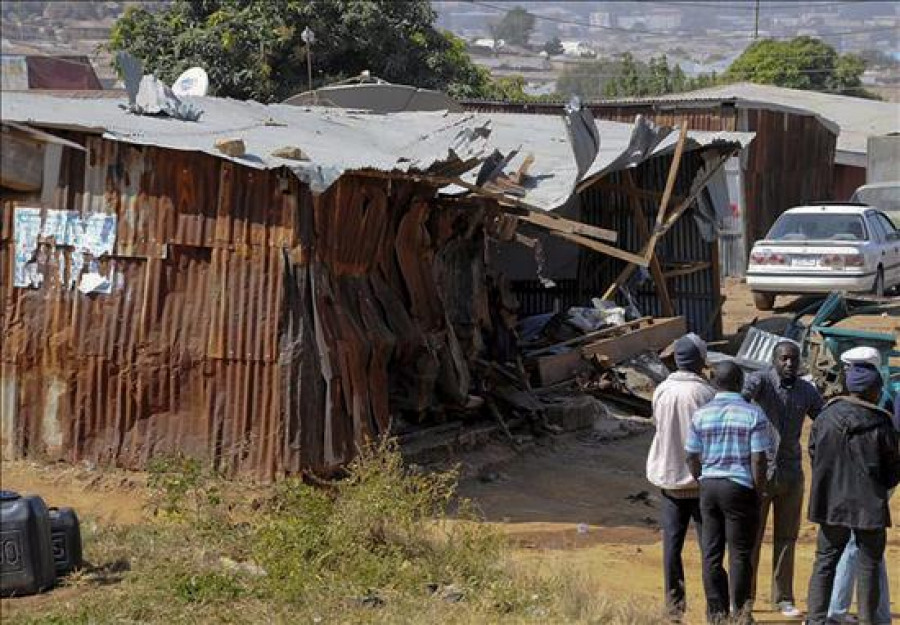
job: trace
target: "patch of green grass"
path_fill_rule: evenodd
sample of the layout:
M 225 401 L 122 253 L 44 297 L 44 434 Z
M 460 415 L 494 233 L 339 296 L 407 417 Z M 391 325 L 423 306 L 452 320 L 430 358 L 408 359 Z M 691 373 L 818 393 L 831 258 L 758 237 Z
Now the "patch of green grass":
M 363 450 L 342 480 L 314 487 L 297 478 L 255 490 L 252 500 L 195 461 L 177 458 L 154 462 L 149 482 L 153 514 L 149 522 L 127 527 L 99 526 L 87 519 L 83 522 L 86 558 L 94 565 L 71 577 L 62 588 L 36 601 L 4 604 L 4 623 L 318 623 L 646 623 L 661 623 L 654 613 L 598 596 L 596 584 L 572 571 L 537 575 L 511 563 L 507 543 L 495 529 L 481 521 L 473 502 L 458 498 L 456 472 L 426 473 L 411 471 L 403 463 L 395 442 L 384 441 Z

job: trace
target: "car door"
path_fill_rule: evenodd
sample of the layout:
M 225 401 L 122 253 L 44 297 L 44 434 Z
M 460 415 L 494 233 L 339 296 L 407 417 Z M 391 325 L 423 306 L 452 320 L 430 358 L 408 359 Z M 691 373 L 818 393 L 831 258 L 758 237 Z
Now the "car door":
M 886 286 L 891 286 L 900 284 L 900 231 L 892 221 L 882 212 L 875 212 L 874 217 L 884 235 L 884 252 L 885 282 Z
M 889 270 L 888 253 L 888 249 L 886 245 L 886 240 L 887 234 L 884 230 L 884 226 L 876 218 L 876 211 L 870 210 L 864 213 L 866 225 L 869 232 L 869 242 L 866 254 L 872 264 L 868 266 L 874 267 L 881 266 L 884 274 L 884 281 L 885 285 L 890 283 L 888 274 Z

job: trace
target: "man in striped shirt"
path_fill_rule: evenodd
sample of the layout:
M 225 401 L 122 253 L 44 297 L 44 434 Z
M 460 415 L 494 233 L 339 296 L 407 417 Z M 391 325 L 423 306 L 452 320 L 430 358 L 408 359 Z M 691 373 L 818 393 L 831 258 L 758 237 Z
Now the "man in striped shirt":
M 772 452 L 773 443 L 767 418 L 760 408 L 749 403 L 742 397 L 743 373 L 733 362 L 722 362 L 714 368 L 714 383 L 718 392 L 711 402 L 694 413 L 685 447 L 688 466 L 700 485 L 700 505 L 702 520 L 701 547 L 703 554 L 703 580 L 707 603 L 707 618 L 709 623 L 718 623 L 728 618 L 732 605 L 738 622 L 752 622 L 750 611 L 750 594 L 753 571 L 752 554 L 759 521 L 760 496 L 766 485 L 767 454 Z M 731 596 L 729 590 L 729 577 L 722 565 L 726 543 L 729 548 Z

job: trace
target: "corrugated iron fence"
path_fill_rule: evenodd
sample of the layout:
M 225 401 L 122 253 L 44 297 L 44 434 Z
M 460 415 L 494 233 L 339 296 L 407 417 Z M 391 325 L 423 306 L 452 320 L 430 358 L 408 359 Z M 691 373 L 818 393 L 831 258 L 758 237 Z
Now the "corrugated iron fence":
M 74 133 L 65 136 L 86 146 L 87 154 L 65 147 L 59 181 L 46 208 L 117 215 L 115 249 L 101 265 L 113 286 L 110 294 L 86 294 L 70 287 L 73 248 L 42 240 L 35 258 L 44 282 L 38 289 L 13 287 L 14 206 L 36 206 L 38 197 L 6 194 L 0 220 L 0 327 L 3 337 L 0 379 L 4 456 L 31 454 L 74 461 L 86 458 L 140 468 L 154 455 L 173 451 L 204 457 L 229 473 L 252 473 L 263 479 L 306 469 L 327 470 L 349 460 L 366 436 L 387 429 L 393 409 L 427 410 L 436 394 L 450 401 L 464 401 L 469 376 L 431 269 L 437 250 L 474 229 L 447 226 L 455 219 L 480 218 L 460 211 L 439 211 L 428 199 L 434 190 L 387 180 L 345 178 L 316 200 L 287 172 L 255 170 L 203 154 L 139 147 Z M 476 284 L 458 295 L 457 308 L 474 305 Z M 452 260 L 442 260 L 445 275 L 461 269 Z M 467 255 L 465 262 L 480 262 L 480 255 Z M 486 323 L 474 312 L 472 323 Z

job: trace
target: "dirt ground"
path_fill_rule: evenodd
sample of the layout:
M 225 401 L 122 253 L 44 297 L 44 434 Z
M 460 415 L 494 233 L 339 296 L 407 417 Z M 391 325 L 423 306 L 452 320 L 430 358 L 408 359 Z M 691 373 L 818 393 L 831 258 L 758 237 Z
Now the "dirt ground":
M 490 523 L 495 523 L 515 541 L 515 558 L 520 565 L 538 571 L 555 571 L 596 580 L 598 592 L 642 602 L 661 602 L 662 593 L 661 546 L 658 524 L 658 495 L 644 478 L 644 463 L 653 432 L 647 432 L 618 441 L 601 443 L 583 433 L 542 440 L 537 448 L 493 466 L 490 473 L 468 478 L 461 485 L 462 494 L 474 498 Z M 87 522 L 125 524 L 137 522 L 145 512 L 141 492 L 146 476 L 130 472 L 98 469 L 91 466 L 44 465 L 19 461 L 2 463 L 1 488 L 40 493 L 55 505 L 73 505 Z M 787 300 L 773 313 L 762 315 L 755 310 L 745 286 L 735 281 L 725 284 L 727 300 L 722 315 L 727 334 L 758 316 L 791 315 L 799 304 Z M 695 535 L 689 534 L 685 554 L 690 623 L 703 623 L 703 598 L 700 574 L 700 556 Z M 795 590 L 800 607 L 804 609 L 808 581 L 814 553 L 815 525 L 804 522 L 799 541 Z M 900 529 L 891 529 L 888 536 L 887 558 L 892 572 L 891 586 L 895 613 L 900 611 Z M 900 318 L 881 316 L 851 319 L 847 326 L 900 334 Z M 766 590 L 771 566 L 771 540 L 768 536 L 761 567 L 760 588 Z M 764 591 L 758 604 L 758 621 L 782 622 L 769 608 Z M 894 517 L 900 520 L 900 495 L 891 502 Z

